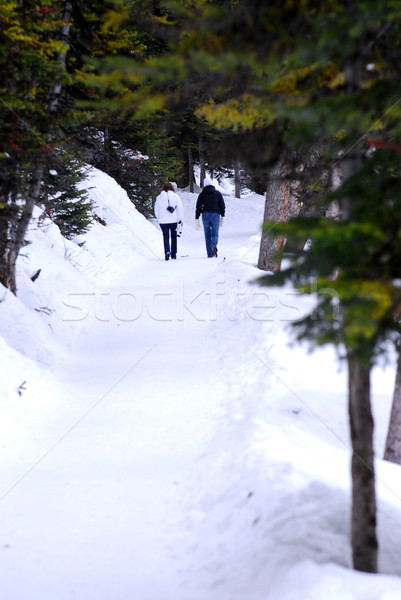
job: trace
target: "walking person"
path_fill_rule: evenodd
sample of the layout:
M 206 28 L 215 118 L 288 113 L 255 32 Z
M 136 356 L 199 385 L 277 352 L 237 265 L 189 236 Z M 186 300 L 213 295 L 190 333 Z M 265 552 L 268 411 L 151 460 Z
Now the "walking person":
M 174 188 L 171 182 L 166 182 L 161 193 L 156 197 L 154 212 L 163 234 L 163 242 L 164 246 L 165 260 L 168 261 L 170 257 L 175 260 L 177 256 L 177 225 L 183 226 L 183 206 L 180 197 L 174 192 Z
M 203 190 L 199 195 L 196 203 L 195 222 L 196 230 L 200 227 L 199 217 L 202 213 L 202 217 L 207 255 L 209 257 L 217 257 L 218 251 L 218 247 L 219 227 L 223 225 L 225 213 L 225 203 L 222 195 L 215 187 L 212 181 L 209 177 L 205 177 Z

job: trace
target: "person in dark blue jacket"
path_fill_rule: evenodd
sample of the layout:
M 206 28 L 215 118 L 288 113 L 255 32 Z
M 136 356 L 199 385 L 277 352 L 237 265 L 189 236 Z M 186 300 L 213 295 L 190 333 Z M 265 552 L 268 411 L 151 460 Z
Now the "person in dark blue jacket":
M 212 181 L 209 177 L 205 177 L 203 190 L 199 195 L 196 203 L 195 222 L 196 229 L 200 228 L 199 218 L 202 213 L 202 218 L 207 254 L 208 257 L 217 257 L 218 248 L 219 227 L 223 225 L 225 214 L 225 203 L 222 195 L 215 187 Z

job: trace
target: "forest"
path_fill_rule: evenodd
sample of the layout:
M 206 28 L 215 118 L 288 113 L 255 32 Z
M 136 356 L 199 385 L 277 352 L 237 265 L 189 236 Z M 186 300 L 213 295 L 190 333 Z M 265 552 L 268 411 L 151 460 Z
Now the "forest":
M 314 310 L 293 325 L 298 340 L 308 340 L 312 346 L 334 345 L 348 366 L 350 432 L 352 444 L 352 545 L 355 570 L 377 572 L 376 503 L 370 377 L 374 364 L 393 349 L 400 349 L 401 275 L 401 5 L 395 0 L 350 1 L 228 0 L 115 1 L 89 0 L 0 0 L 1 121 L 0 126 L 0 283 L 17 295 L 16 267 L 35 206 L 39 206 L 67 239 L 88 229 L 93 218 L 87 193 L 78 186 L 89 164 L 113 176 L 143 215 L 152 216 L 154 199 L 167 179 L 194 191 L 194 165 L 199 165 L 201 185 L 206 171 L 217 179 L 232 172 L 238 199 L 244 187 L 266 196 L 264 224 L 259 254 L 260 281 L 267 286 L 293 286 L 305 295 L 318 296 Z M 401 381 L 397 380 L 386 453 L 388 459 L 401 464 Z

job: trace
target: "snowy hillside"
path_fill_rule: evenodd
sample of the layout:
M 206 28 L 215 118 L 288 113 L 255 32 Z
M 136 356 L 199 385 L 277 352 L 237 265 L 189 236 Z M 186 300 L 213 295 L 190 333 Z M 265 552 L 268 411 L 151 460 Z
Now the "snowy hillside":
M 255 281 L 264 199 L 256 194 L 235 200 L 227 183 L 223 189 L 227 210 L 217 258 L 207 259 L 202 232 L 194 229 L 195 194 L 179 190 L 185 209 L 184 233 L 179 240 L 178 261 L 164 261 L 161 231 L 136 211 L 123 190 L 107 175 L 93 168 L 86 182 L 96 213 L 107 224 L 95 223 L 87 234 L 68 242 L 38 208 L 29 230 L 29 242 L 18 261 L 18 297 L 0 289 L 1 415 L 1 586 L 6 600 L 328 600 L 399 600 L 401 596 L 401 467 L 381 461 L 389 415 L 394 377 L 393 367 L 374 372 L 375 443 L 377 455 L 378 521 L 380 575 L 374 576 L 352 571 L 349 538 L 350 481 L 349 476 L 350 449 L 347 418 L 345 374 L 330 348 L 309 355 L 303 347 L 291 346 L 287 325 L 305 311 L 306 302 L 290 290 L 261 289 Z

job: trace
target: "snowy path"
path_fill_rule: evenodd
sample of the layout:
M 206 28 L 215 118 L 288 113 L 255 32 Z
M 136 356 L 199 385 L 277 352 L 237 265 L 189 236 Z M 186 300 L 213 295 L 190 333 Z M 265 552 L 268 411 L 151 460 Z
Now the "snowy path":
M 82 538 L 96 545 L 105 544 L 105 552 L 109 557 L 104 566 L 99 565 L 96 586 L 102 578 L 102 597 L 132 598 L 144 599 L 188 597 L 188 591 L 180 590 L 183 553 L 177 545 L 180 495 L 187 497 L 186 482 L 199 461 L 216 417 L 216 394 L 213 382 L 216 377 L 215 351 L 202 327 L 189 315 L 184 315 L 178 299 L 183 285 L 179 275 L 160 287 L 168 269 L 179 270 L 179 265 L 156 262 L 151 265 L 151 275 L 137 269 L 128 275 L 131 281 L 146 281 L 139 296 L 137 292 L 124 298 L 143 307 L 143 314 L 132 322 L 120 321 L 129 317 L 129 305 L 125 315 L 119 314 L 96 328 L 95 336 L 89 336 L 81 349 L 86 379 L 81 395 L 82 401 L 92 396 L 89 405 L 96 407 L 78 430 L 84 458 L 78 463 L 81 474 L 85 465 L 95 498 L 100 490 L 93 489 L 100 484 L 103 497 L 99 506 L 86 501 L 93 527 L 87 531 L 88 511 L 82 517 Z M 114 299 L 128 293 L 125 281 L 109 294 Z M 93 598 L 100 596 L 93 590 Z
M 198 472 L 217 420 L 221 418 L 221 385 L 219 381 L 219 340 L 213 334 L 220 299 L 216 286 L 216 272 L 224 260 L 204 259 L 203 237 L 192 235 L 182 246 L 181 254 L 192 256 L 168 263 L 156 259 L 127 270 L 124 280 L 73 300 L 88 314 L 73 355 L 57 374 L 63 392 L 48 422 L 38 424 L 43 459 L 12 495 L 14 528 L 29 532 L 8 555 L 7 600 L 22 600 L 21 591 L 28 583 L 30 600 L 56 598 L 60 600 L 73 597 L 89 600 L 137 598 L 143 600 L 203 598 L 202 592 L 197 593 L 186 563 L 187 546 L 180 547 L 180 530 L 182 526 L 184 505 L 193 494 L 207 493 L 207 481 L 198 481 L 192 476 Z M 24 555 L 31 556 L 33 544 L 35 560 L 24 564 Z M 50 497 L 46 496 L 49 478 L 53 481 Z M 43 579 L 43 564 L 49 576 Z

